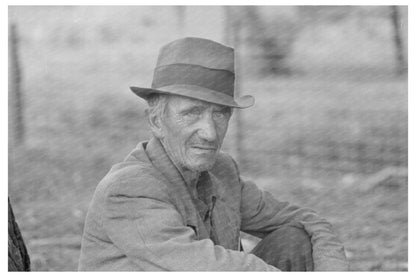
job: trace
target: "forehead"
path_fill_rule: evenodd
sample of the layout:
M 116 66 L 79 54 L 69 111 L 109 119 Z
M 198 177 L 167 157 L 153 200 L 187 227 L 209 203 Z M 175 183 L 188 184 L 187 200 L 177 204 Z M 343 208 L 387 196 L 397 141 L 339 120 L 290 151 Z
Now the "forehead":
M 199 107 L 208 108 L 212 107 L 215 109 L 220 109 L 227 108 L 227 106 L 212 103 L 200 100 L 190 98 L 181 96 L 180 96 L 173 95 L 169 97 L 169 99 L 168 103 L 170 107 L 176 110 L 181 110 L 195 107 Z

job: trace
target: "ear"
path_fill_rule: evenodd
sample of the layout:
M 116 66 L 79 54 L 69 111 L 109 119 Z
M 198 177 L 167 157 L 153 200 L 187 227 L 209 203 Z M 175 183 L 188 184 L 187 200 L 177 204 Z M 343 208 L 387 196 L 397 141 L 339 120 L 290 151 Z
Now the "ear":
M 162 126 L 162 121 L 159 115 L 155 113 L 151 113 L 147 108 L 145 112 L 149 122 L 150 128 L 154 136 L 160 139 L 163 139 L 164 135 L 162 134 L 164 134 Z

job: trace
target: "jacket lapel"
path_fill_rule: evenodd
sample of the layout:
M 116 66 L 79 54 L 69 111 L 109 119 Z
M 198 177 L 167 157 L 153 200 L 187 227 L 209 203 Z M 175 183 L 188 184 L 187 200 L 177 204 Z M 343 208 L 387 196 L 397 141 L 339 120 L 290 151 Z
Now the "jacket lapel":
M 214 207 L 212 211 L 212 227 L 214 231 L 215 240 L 217 240 L 216 244 L 218 244 L 226 248 L 226 249 L 239 250 L 240 226 L 239 215 L 228 206 L 222 198 L 221 196 L 225 195 L 224 184 L 217 178 L 212 174 L 210 174 L 210 179 L 212 183 L 213 188 L 216 192 Z
M 186 218 L 185 219 L 187 225 L 193 228 L 196 233 L 198 239 L 208 238 L 209 234 L 206 229 L 202 221 L 196 208 L 197 203 L 193 199 L 189 190 L 182 176 L 179 171 L 168 156 L 161 143 L 158 139 L 153 137 L 148 143 L 146 148 L 146 152 L 152 164 L 165 178 L 170 185 L 168 188 L 175 197 L 176 195 L 184 208 L 184 214 L 181 215 Z

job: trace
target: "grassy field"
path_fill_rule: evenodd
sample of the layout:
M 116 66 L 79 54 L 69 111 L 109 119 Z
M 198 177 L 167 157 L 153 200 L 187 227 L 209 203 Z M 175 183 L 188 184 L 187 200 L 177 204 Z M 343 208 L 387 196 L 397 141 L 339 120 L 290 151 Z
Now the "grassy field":
M 34 270 L 76 270 L 79 248 L 85 214 L 95 186 L 112 164 L 122 159 L 137 142 L 148 137 L 142 111 L 143 105 L 138 100 L 127 93 L 123 101 L 114 96 L 99 97 L 85 108 L 69 104 L 67 99 L 52 98 L 55 103 L 53 108 L 45 104 L 38 114 L 45 115 L 45 109 L 53 109 L 54 113 L 49 113 L 50 118 L 41 120 L 35 116 L 30 117 L 29 139 L 26 147 L 16 149 L 14 153 L 14 167 L 12 171 L 12 181 L 9 191 L 16 215 L 29 248 Z M 288 199 L 300 205 L 313 208 L 329 218 L 345 243 L 353 270 L 407 270 L 407 179 L 392 179 L 364 194 L 360 189 L 360 182 L 365 180 L 368 175 L 355 173 L 331 174 L 323 170 L 297 173 L 292 170 L 274 170 L 270 160 L 260 154 L 254 155 L 252 150 L 246 166 L 249 177 L 258 181 L 259 185 L 271 191 L 280 199 Z M 243 115 L 247 120 L 246 144 L 247 151 L 255 149 L 262 153 L 269 151 L 271 156 L 276 152 L 272 162 L 278 163 L 280 146 L 269 147 L 284 134 L 284 130 L 267 120 L 276 111 L 259 98 L 257 106 Z M 333 93 L 319 87 L 329 85 L 320 80 L 316 86 L 316 92 L 312 98 L 326 100 Z M 310 87 L 306 79 L 286 80 L 287 89 L 280 84 L 278 89 L 293 93 L 292 88 L 301 84 Z M 271 92 L 264 98 L 273 103 L 281 101 L 279 95 Z M 232 129 L 225 147 L 232 151 Z M 403 91 L 401 83 L 392 81 L 389 85 Z M 256 113 L 261 119 L 255 121 L 249 113 Z M 395 101 L 400 103 L 402 96 L 397 92 Z M 380 96 L 378 105 L 382 106 L 385 98 Z M 392 93 L 384 90 L 385 97 L 390 98 Z M 354 86 L 352 82 L 345 85 Z
M 242 89 L 256 97 L 256 106 L 241 113 L 244 123 L 243 145 L 246 152 L 241 165 L 243 174 L 256 181 L 259 186 L 271 191 L 277 198 L 315 209 L 331 221 L 345 244 L 352 270 L 407 271 L 408 216 L 407 177 L 391 177 L 369 189 L 361 186 L 374 173 L 385 167 L 396 166 L 407 167 L 407 79 L 394 77 L 392 67 L 385 67 L 390 55 L 366 67 L 359 63 L 360 58 L 357 50 L 358 57 L 352 57 L 354 66 L 337 63 L 336 57 L 326 59 L 327 67 L 288 77 L 266 78 L 243 72 Z M 138 142 L 149 137 L 144 117 L 145 104 L 129 91 L 128 85 L 149 86 L 152 76 L 152 71 L 160 42 L 171 37 L 160 38 L 143 35 L 158 30 L 152 21 L 139 20 L 137 35 L 129 40 L 102 43 L 79 41 L 77 30 L 63 29 L 67 33 L 72 30 L 74 35 L 64 44 L 54 41 L 47 43 L 23 36 L 21 43 L 21 59 L 23 67 L 27 134 L 25 145 L 13 149 L 11 154 L 9 195 L 32 261 L 32 271 L 71 271 L 77 269 L 80 244 L 86 212 L 96 185 L 113 164 L 123 159 Z M 233 121 L 224 145 L 225 150 L 235 155 L 235 126 Z M 22 25 L 22 34 L 43 35 L 32 21 Z M 72 21 L 71 17 L 63 17 L 44 23 L 60 34 L 58 20 Z M 104 37 L 111 38 L 111 27 L 103 20 L 99 27 Z M 382 55 L 385 48 L 382 44 L 375 53 Z M 355 157 L 355 153 L 365 153 L 361 160 Z M 241 65 L 248 69 L 250 60 Z

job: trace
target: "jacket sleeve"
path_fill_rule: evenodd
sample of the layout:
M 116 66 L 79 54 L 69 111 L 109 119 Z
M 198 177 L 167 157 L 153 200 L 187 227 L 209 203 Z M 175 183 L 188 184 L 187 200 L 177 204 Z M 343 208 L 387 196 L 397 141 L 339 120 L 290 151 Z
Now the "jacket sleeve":
M 300 208 L 287 202 L 281 202 L 277 200 L 269 193 L 261 190 L 252 182 L 245 182 L 241 180 L 242 188 L 242 198 L 241 205 L 242 223 L 241 230 L 259 237 L 263 237 L 274 230 L 278 227 L 284 224 L 296 222 L 296 224 L 301 225 L 310 236 L 313 249 L 314 271 L 344 271 L 348 270 L 348 265 L 343 246 L 335 234 L 330 223 L 318 215 L 312 210 Z
M 220 246 L 214 245 L 210 239 L 197 240 L 193 229 L 183 224 L 182 217 L 173 205 L 163 199 L 140 195 L 124 195 L 119 192 L 109 190 L 106 197 L 103 226 L 112 242 L 136 265 L 138 270 L 157 271 L 161 270 L 172 271 L 276 271 L 279 270 L 269 265 L 254 255 L 236 251 L 228 250 Z

